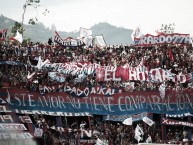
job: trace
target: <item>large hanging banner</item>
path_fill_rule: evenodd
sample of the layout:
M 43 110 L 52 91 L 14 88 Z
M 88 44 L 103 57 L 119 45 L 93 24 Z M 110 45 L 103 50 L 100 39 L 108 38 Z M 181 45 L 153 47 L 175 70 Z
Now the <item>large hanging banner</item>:
M 134 40 L 134 44 L 137 45 L 142 46 L 151 45 L 168 44 L 185 44 L 183 45 L 191 44 L 191 39 L 189 34 L 184 34 L 175 33 L 171 34 L 162 34 L 155 36 L 150 34 L 146 34 L 146 35 L 140 38 L 135 38 Z
M 166 80 L 171 80 L 174 82 L 178 81 L 181 83 L 191 82 L 192 80 L 193 73 L 184 74 L 180 73 L 177 75 L 173 73 L 170 71 L 159 68 L 152 69 L 148 71 L 131 70 L 131 69 L 120 66 L 118 68 L 112 69 L 100 67 L 96 68 L 96 81 L 135 81 L 139 80 L 139 81 L 158 82 L 162 82 Z
M 178 114 L 193 113 L 193 92 L 189 90 L 185 90 L 177 93 L 173 90 L 167 91 L 164 98 L 160 97 L 159 91 L 147 91 L 145 92 L 141 91 L 116 94 L 110 97 L 99 94 L 93 94 L 87 97 L 73 97 L 67 93 L 61 92 L 55 92 L 51 93 L 41 96 L 38 92 L 34 93 L 27 92 L 27 90 L 23 89 L 0 89 L 0 101 L 3 102 L 0 106 L 0 112 L 14 112 L 22 114 L 42 114 L 56 116 L 69 116 L 73 114 L 73 116 L 87 116 L 91 114 L 110 115 L 118 115 L 137 114 L 145 112 L 151 113 L 166 114 Z

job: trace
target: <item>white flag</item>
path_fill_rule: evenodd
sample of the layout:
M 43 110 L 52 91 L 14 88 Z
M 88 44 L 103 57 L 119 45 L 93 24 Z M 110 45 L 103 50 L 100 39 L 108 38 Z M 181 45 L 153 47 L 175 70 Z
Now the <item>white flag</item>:
M 154 123 L 155 122 L 147 117 L 143 117 L 143 119 L 142 120 L 150 126 L 152 126 Z
M 140 38 L 142 35 L 140 26 L 138 26 L 138 28 L 137 26 L 135 30 L 133 30 L 133 33 L 131 35 L 132 40 L 134 41 L 134 38 Z
M 93 37 L 91 36 L 87 36 L 89 37 L 83 37 L 82 40 L 88 48 L 89 45 L 90 46 L 92 47 L 93 45 Z
M 21 43 L 23 42 L 23 37 L 22 36 L 18 31 L 17 29 L 16 36 L 14 37 L 9 38 L 12 40 L 15 40 Z
M 36 67 L 39 69 L 43 68 L 42 67 L 42 63 L 43 63 L 40 55 L 38 58 L 38 62 Z
M 80 29 L 80 33 L 79 31 L 80 35 L 79 39 L 80 39 L 84 42 L 86 46 L 92 46 L 92 41 L 93 39 L 92 34 L 92 30 L 84 28 L 81 27 Z
M 80 33 L 79 31 L 80 35 L 81 39 L 83 37 L 87 37 L 92 36 L 92 30 L 84 28 L 81 27 L 80 29 Z
M 148 136 L 147 140 L 146 138 L 146 143 L 152 143 L 152 139 L 151 136 Z
M 138 139 L 138 143 L 140 140 L 143 140 L 143 137 L 144 133 L 141 127 L 140 128 L 138 124 L 135 129 L 135 136 L 134 137 L 137 141 Z
M 162 83 L 159 88 L 159 90 L 161 98 L 165 98 L 165 89 L 166 87 L 164 83 Z
M 126 125 L 132 125 L 132 117 L 128 117 L 130 118 L 125 119 L 122 123 Z
M 97 35 L 99 36 L 95 36 L 95 43 L 94 41 L 95 45 L 96 45 L 100 47 L 105 47 L 106 45 L 105 41 L 104 40 L 103 35 Z

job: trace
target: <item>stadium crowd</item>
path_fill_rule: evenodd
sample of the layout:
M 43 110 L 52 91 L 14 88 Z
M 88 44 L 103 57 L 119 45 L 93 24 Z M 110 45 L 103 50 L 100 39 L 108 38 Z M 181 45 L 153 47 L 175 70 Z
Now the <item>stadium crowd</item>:
M 130 66 L 135 67 L 139 65 L 142 59 L 144 60 L 144 64 L 148 69 L 159 68 L 170 70 L 172 73 L 177 74 L 181 73 L 185 74 L 193 72 L 193 47 L 190 45 L 171 45 L 167 44 L 152 46 L 146 46 L 142 47 L 121 45 L 108 46 L 101 48 L 97 47 L 89 48 L 84 47 L 74 48 L 62 47 L 54 44 L 48 45 L 50 44 L 31 43 L 28 45 L 16 45 L 13 43 L 0 43 L 0 59 L 1 63 L 0 68 L 0 87 L 16 87 L 28 89 L 30 92 L 39 91 L 39 86 L 48 85 L 52 86 L 58 84 L 63 84 L 68 83 L 76 86 L 85 87 L 89 85 L 98 86 L 96 85 L 104 84 L 113 87 L 117 86 L 124 90 L 123 82 L 119 81 L 101 82 L 96 82 L 96 74 L 89 75 L 80 83 L 75 82 L 77 76 L 70 75 L 66 76 L 65 82 L 52 81 L 48 76 L 48 71 L 44 69 L 39 70 L 31 65 L 37 65 L 39 55 L 43 61 L 47 59 L 52 63 L 79 62 L 88 62 L 100 64 L 102 66 L 122 66 L 126 64 Z M 100 122 L 102 123 L 95 122 L 90 128 L 87 123 L 85 130 L 96 130 L 96 134 L 93 138 L 99 138 L 102 140 L 108 140 L 107 144 L 114 145 L 126 145 L 129 143 L 136 143 L 134 136 L 134 126 L 126 126 L 122 124 L 117 124 L 110 122 Z M 43 129 L 41 137 L 44 141 L 44 145 L 58 144 L 73 145 L 69 143 L 71 139 L 75 140 L 81 138 L 81 129 L 79 125 L 66 126 L 61 130 L 56 130 L 57 126 L 42 118 L 35 117 L 36 127 Z M 144 141 L 150 134 L 153 142 L 161 142 L 161 132 L 159 122 L 158 122 L 150 128 L 145 127 L 143 123 L 141 125 L 145 133 Z M 161 83 L 154 82 L 134 81 L 134 91 L 158 90 Z M 177 131 L 173 132 L 168 131 L 167 136 L 167 140 L 183 141 L 183 132 Z M 193 89 L 193 83 L 190 82 L 178 84 L 181 89 Z M 167 89 L 175 89 L 177 84 L 169 80 L 165 82 Z M 28 74 L 32 74 L 35 70 L 36 73 L 31 80 L 27 78 Z M 18 64 L 10 63 L 4 63 L 5 61 L 14 62 L 18 62 Z M 170 55 L 172 52 L 173 58 Z M 178 135 L 174 134 L 177 132 Z
M 39 143 L 46 145 L 96 145 L 122 145 L 137 144 L 138 142 L 135 138 L 135 129 L 138 124 L 143 131 L 142 140 L 139 142 L 151 143 L 175 144 L 179 144 L 187 141 L 193 141 L 193 140 L 188 140 L 188 135 L 186 129 L 176 128 L 168 128 L 166 132 L 166 137 L 165 141 L 162 141 L 162 135 L 160 123 L 161 122 L 157 121 L 151 126 L 147 126 L 143 121 L 134 122 L 133 125 L 125 125 L 119 122 L 103 121 L 95 117 L 90 118 L 91 123 L 89 125 L 88 120 L 79 120 L 79 124 L 77 120 L 78 119 L 74 119 L 75 122 L 71 122 L 68 126 L 67 124 L 62 127 L 57 127 L 53 119 L 46 119 L 42 116 L 36 116 L 32 117 L 35 119 L 35 125 L 36 129 L 41 130 L 39 134 L 35 131 L 34 135 L 37 137 Z M 101 142 L 97 142 L 98 139 Z M 89 134 L 90 131 L 90 136 Z
M 186 74 L 193 72 L 193 49 L 191 45 L 187 46 L 183 45 L 172 45 L 168 44 L 156 46 L 138 47 L 130 45 L 130 46 L 119 45 L 113 46 L 107 46 L 101 49 L 100 47 L 88 48 L 83 47 L 77 48 L 66 48 L 56 45 L 45 45 L 37 43 L 35 44 L 31 43 L 30 45 L 26 46 L 20 46 L 16 45 L 9 43 L 11 44 L 1 44 L 0 55 L 0 61 L 15 61 L 25 65 L 14 65 L 4 64 L 0 65 L 0 74 L 1 86 L 14 87 L 26 88 L 30 91 L 38 91 L 40 85 L 48 85 L 52 86 L 58 84 L 59 82 L 51 80 L 48 76 L 48 71 L 42 70 L 38 70 L 37 68 L 31 67 L 31 63 L 37 65 L 39 55 L 43 61 L 47 59 L 52 63 L 79 62 L 88 62 L 100 64 L 102 66 L 122 66 L 126 64 L 132 67 L 137 67 L 143 58 L 143 63 L 147 68 L 149 70 L 155 68 L 160 68 L 168 70 L 171 70 L 171 73 L 177 74 L 181 73 Z M 66 83 L 74 85 L 78 85 L 84 87 L 89 85 L 96 86 L 102 83 L 108 86 L 115 87 L 115 86 L 124 89 L 123 82 L 119 81 L 101 82 L 96 81 L 96 74 L 92 74 L 87 76 L 79 83 L 76 82 L 77 76 L 70 75 L 66 76 L 66 81 L 59 84 L 64 84 Z M 139 91 L 158 90 L 160 84 L 159 82 L 143 81 L 135 81 L 134 90 Z M 180 89 L 192 88 L 192 84 L 191 81 L 187 83 L 180 83 L 179 85 Z M 168 80 L 164 83 L 166 83 L 166 88 L 172 89 L 176 87 L 176 83 Z M 27 78 L 27 75 L 34 72 L 38 72 L 33 76 L 33 80 Z M 171 52 L 173 56 L 171 57 Z

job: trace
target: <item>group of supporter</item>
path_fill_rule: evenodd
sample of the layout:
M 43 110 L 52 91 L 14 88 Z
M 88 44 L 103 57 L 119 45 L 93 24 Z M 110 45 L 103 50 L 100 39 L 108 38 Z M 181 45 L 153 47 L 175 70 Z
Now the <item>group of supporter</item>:
M 164 134 L 165 138 L 165 141 L 162 140 L 162 136 L 161 127 L 159 121 L 155 122 L 152 126 L 149 126 L 142 121 L 134 122 L 133 125 L 125 125 L 120 122 L 104 121 L 97 121 L 97 118 L 91 118 L 90 125 L 88 121 L 83 120 L 81 121 L 79 117 L 79 124 L 77 121 L 73 122 L 69 122 L 61 127 L 56 126 L 55 118 L 50 119 L 46 119 L 42 116 L 40 117 L 34 117 L 35 127 L 36 129 L 40 129 L 42 130 L 38 137 L 36 131 L 35 131 L 34 135 L 39 143 L 46 145 L 79 145 L 77 144 L 86 145 L 95 145 L 98 139 L 103 142 L 103 145 L 120 145 L 137 144 L 138 142 L 135 138 L 135 129 L 138 124 L 143 131 L 142 140 L 138 141 L 140 142 L 152 143 L 164 144 L 162 143 L 171 144 L 179 144 L 183 142 L 191 141 L 187 139 L 187 129 L 182 129 L 175 127 L 176 128 L 167 129 Z M 84 131 L 85 129 L 88 133 L 91 129 L 91 136 L 88 136 Z M 73 119 L 76 120 L 78 119 Z
M 47 59 L 52 63 L 79 62 L 88 62 L 100 64 L 102 66 L 122 66 L 126 64 L 132 67 L 137 67 L 143 58 L 143 64 L 148 70 L 156 68 L 160 68 L 168 70 L 171 70 L 171 73 L 177 74 L 181 73 L 186 74 L 193 72 L 193 49 L 191 45 L 172 45 L 168 44 L 149 46 L 118 45 L 107 46 L 102 48 L 96 47 L 88 48 L 84 46 L 78 47 L 64 47 L 56 45 L 52 45 L 36 43 L 35 44 L 31 43 L 23 46 L 10 43 L 0 43 L 0 59 L 2 62 L 5 61 L 20 62 L 20 65 L 6 64 L 0 64 L 0 77 L 1 87 L 15 87 L 26 88 L 30 91 L 38 91 L 40 85 L 46 85 L 51 86 L 56 85 L 61 83 L 51 80 L 48 76 L 48 70 L 39 70 L 31 65 L 37 65 L 39 55 L 43 61 Z M 101 84 L 112 87 L 118 87 L 124 89 L 123 82 L 121 81 L 118 82 L 114 81 L 105 82 L 100 82 L 96 81 L 96 74 L 92 74 L 86 76 L 83 81 L 79 83 L 75 83 L 76 76 L 70 75 L 66 76 L 66 81 L 61 84 L 67 84 L 79 85 L 79 87 L 84 87 L 88 85 L 96 86 Z M 160 84 L 159 82 L 141 81 L 135 81 L 134 91 L 158 90 Z M 184 89 L 191 88 L 193 86 L 191 82 L 187 82 L 179 85 L 180 89 Z M 166 88 L 172 89 L 176 87 L 176 83 L 169 80 L 166 83 Z M 35 71 L 36 73 L 31 80 L 26 77 Z M 170 57 L 172 52 L 172 58 Z
M 107 46 L 102 48 L 96 47 L 88 48 L 84 46 L 80 47 L 64 47 L 52 44 L 31 43 L 28 45 L 20 45 L 12 43 L 6 43 L 2 42 L 0 45 L 0 87 L 16 87 L 21 89 L 23 88 L 27 89 L 31 92 L 39 91 L 39 86 L 52 86 L 68 84 L 80 87 L 85 87 L 89 85 L 95 86 L 100 85 L 104 85 L 112 87 L 118 87 L 124 91 L 123 81 L 98 82 L 96 79 L 96 73 L 88 75 L 80 82 L 75 81 L 77 76 L 67 75 L 65 82 L 61 82 L 53 81 L 48 75 L 49 70 L 45 69 L 38 69 L 32 66 L 37 66 L 39 55 L 44 62 L 47 58 L 52 63 L 81 62 L 79 63 L 88 62 L 95 63 L 104 66 L 122 66 L 127 64 L 132 67 L 137 67 L 143 58 L 143 63 L 147 68 L 149 70 L 156 68 L 160 68 L 168 70 L 171 70 L 171 73 L 177 74 L 181 73 L 186 74 L 193 72 L 193 47 L 190 45 L 172 45 L 168 44 L 149 46 L 118 45 Z M 109 145 L 124 145 L 135 143 L 134 134 L 135 125 L 131 126 L 127 126 L 122 124 L 105 121 L 106 122 L 96 122 L 90 125 L 85 125 L 85 128 L 80 128 L 80 124 L 73 125 L 73 122 L 63 127 L 63 130 L 58 130 L 56 124 L 49 120 L 38 118 L 34 118 L 36 123 L 35 127 L 44 130 L 40 138 L 44 140 L 44 145 L 60 144 L 64 143 L 68 145 L 71 139 L 78 140 L 82 139 L 80 129 L 91 130 L 97 130 L 99 133 L 92 137 L 96 140 L 99 138 L 104 141 L 108 141 Z M 145 132 L 143 142 L 151 135 L 152 142 L 161 142 L 161 128 L 158 121 L 152 127 L 148 127 L 141 122 L 141 126 Z M 160 83 L 158 82 L 144 81 L 134 81 L 134 91 L 154 91 L 159 89 Z M 174 132 L 168 131 L 167 134 L 167 140 L 182 141 L 183 135 L 182 130 Z M 193 89 L 193 84 L 190 80 L 189 82 L 178 84 L 178 86 L 181 90 L 186 89 Z M 176 83 L 168 79 L 165 83 L 167 89 L 176 89 Z M 34 72 L 37 73 L 31 78 L 26 77 Z M 171 57 L 171 52 L 173 56 Z

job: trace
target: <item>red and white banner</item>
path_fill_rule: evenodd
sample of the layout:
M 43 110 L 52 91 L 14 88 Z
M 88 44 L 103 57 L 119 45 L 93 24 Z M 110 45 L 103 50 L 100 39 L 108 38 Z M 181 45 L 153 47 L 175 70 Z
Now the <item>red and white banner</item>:
M 183 44 L 188 45 L 186 44 L 191 44 L 191 39 L 189 34 L 184 34 L 175 33 L 171 34 L 162 34 L 155 36 L 150 34 L 146 34 L 146 35 L 140 38 L 135 38 L 134 41 L 135 45 L 143 46 L 148 45 L 170 44 Z
M 65 75 L 69 75 L 70 74 L 74 75 L 85 74 L 89 75 L 94 73 L 95 71 L 96 73 L 96 80 L 100 82 L 101 81 L 134 81 L 138 80 L 141 81 L 145 81 L 156 82 L 161 83 L 166 80 L 171 80 L 174 82 L 179 81 L 179 83 L 191 82 L 192 78 L 192 73 L 186 74 L 179 73 L 178 75 L 175 74 L 168 70 L 166 70 L 159 68 L 152 69 L 148 71 L 146 66 L 144 65 L 143 64 L 143 60 L 137 67 L 123 66 L 117 66 L 119 67 L 113 66 L 102 66 L 99 64 L 93 63 L 95 64 L 89 63 L 91 62 L 83 63 L 77 63 L 73 62 L 63 63 L 55 63 L 51 64 L 46 62 L 46 64 L 42 67 L 47 67 L 51 69 L 56 72 L 59 72 Z
M 177 75 L 170 72 L 170 71 L 159 68 L 152 69 L 148 71 L 144 71 L 140 72 L 139 70 L 135 69 L 136 70 L 132 70 L 129 68 L 125 68 L 121 66 L 120 66 L 115 69 L 110 69 L 107 67 L 100 67 L 96 68 L 96 80 L 99 81 L 122 81 L 138 81 L 136 80 L 143 81 L 156 82 L 161 83 L 166 80 L 173 80 L 171 81 L 175 82 L 179 81 L 181 83 L 190 82 L 192 78 L 192 74 L 191 73 L 187 74 L 183 74 L 181 73 Z
M 188 122 L 177 120 L 175 120 L 167 118 L 162 118 L 162 124 L 167 125 L 176 125 L 174 126 L 178 125 L 182 126 L 193 127 L 193 123 L 192 122 Z

